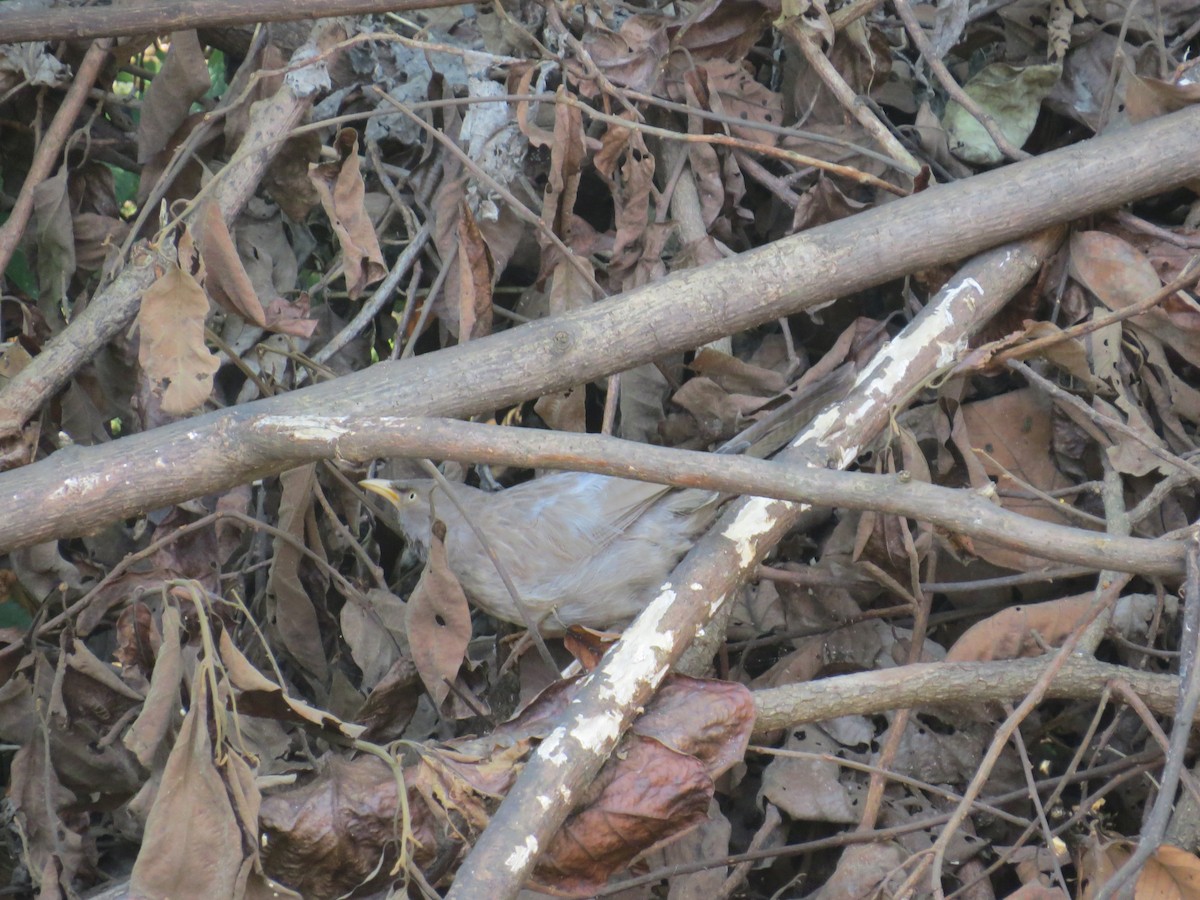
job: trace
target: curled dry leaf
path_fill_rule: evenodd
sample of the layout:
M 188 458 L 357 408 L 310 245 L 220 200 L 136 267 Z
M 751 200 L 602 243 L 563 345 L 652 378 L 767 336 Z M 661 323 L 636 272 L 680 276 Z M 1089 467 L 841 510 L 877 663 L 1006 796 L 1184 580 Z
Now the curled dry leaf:
M 387 270 L 374 228 L 365 205 L 365 188 L 359 166 L 358 132 L 351 128 L 344 128 L 337 135 L 334 146 L 339 158 L 337 162 L 309 165 L 309 175 L 341 246 L 347 293 L 352 298 L 358 297 L 366 287 L 384 276 Z
M 192 105 L 209 90 L 211 83 L 206 60 L 195 30 L 173 32 L 170 38 L 170 45 L 161 69 L 153 79 L 146 91 L 139 119 L 138 138 L 138 162 L 145 164 L 166 148 L 171 139 L 190 114 Z
M 130 895 L 142 897 L 180 897 L 185 896 L 238 897 L 279 888 L 268 883 L 258 861 L 259 833 L 257 792 L 249 765 L 231 745 L 215 747 L 209 730 L 210 700 L 207 674 L 200 668 L 192 685 L 192 702 L 162 774 L 161 784 L 146 823 L 145 836 L 130 879 Z M 283 896 L 297 896 L 285 890 Z
M 196 241 L 204 261 L 204 285 L 213 301 L 262 328 L 266 323 L 263 307 L 238 252 L 220 209 L 215 202 L 207 202 L 197 214 Z
M 275 599 L 276 607 L 275 623 L 285 647 L 308 672 L 319 677 L 324 677 L 327 665 L 317 609 L 301 578 L 301 568 L 304 556 L 298 547 L 304 545 L 309 534 L 305 526 L 312 509 L 315 466 L 310 465 L 291 470 L 281 476 L 283 491 L 279 512 L 279 528 L 289 534 L 293 540 L 277 539 L 269 577 L 269 590 Z
M 492 288 L 495 275 L 493 258 L 465 199 L 461 204 L 457 230 L 458 242 L 457 262 L 459 277 L 459 339 L 463 342 L 490 334 L 492 327 Z
M 341 721 L 335 716 L 285 692 L 281 686 L 268 679 L 252 665 L 234 644 L 226 631 L 222 630 L 219 640 L 219 653 L 231 685 L 239 692 L 237 702 L 239 712 L 249 715 L 274 718 L 318 727 L 351 739 L 359 738 L 363 730 L 361 726 Z
M 1087 593 L 1035 604 L 1025 604 L 1006 609 L 973 625 L 953 644 L 946 656 L 947 661 L 976 661 L 1037 656 L 1060 644 L 1086 621 L 1096 601 L 1093 593 Z M 1131 643 L 1146 639 L 1158 605 L 1158 597 L 1146 594 L 1130 594 L 1120 598 L 1114 607 L 1109 627 Z M 1177 606 L 1173 600 L 1165 604 L 1165 615 L 1173 616 Z
M 568 896 L 588 896 L 644 851 L 673 837 L 705 818 L 713 792 L 713 779 L 741 757 L 752 729 L 754 708 L 749 692 L 738 685 L 679 677 L 666 683 L 663 708 L 649 707 L 636 735 L 630 735 L 596 778 L 587 806 L 575 812 L 543 856 L 534 878 L 541 887 Z M 365 758 L 352 763 L 330 760 L 314 781 L 263 800 L 262 823 L 269 837 L 265 859 L 268 872 L 311 898 L 329 897 L 368 884 L 393 864 L 397 840 L 396 777 L 379 759 Z M 513 719 L 486 736 L 422 748 L 420 762 L 404 771 L 415 839 L 414 862 L 432 883 L 449 875 L 466 849 L 463 841 L 485 828 L 492 811 L 516 778 L 530 752 L 548 734 L 573 695 L 578 681 L 555 683 Z

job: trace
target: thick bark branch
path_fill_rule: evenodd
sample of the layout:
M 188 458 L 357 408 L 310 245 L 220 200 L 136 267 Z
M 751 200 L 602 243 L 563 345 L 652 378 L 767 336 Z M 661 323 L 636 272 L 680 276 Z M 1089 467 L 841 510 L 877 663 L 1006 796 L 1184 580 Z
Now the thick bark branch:
M 89 531 L 111 520 L 221 490 L 282 470 L 280 463 L 264 463 L 258 451 L 245 442 L 239 426 L 248 416 L 326 414 L 467 416 L 559 390 L 821 304 L 922 268 L 953 261 L 1034 230 L 1171 188 L 1200 175 L 1200 108 L 1193 107 L 1144 125 L 922 193 L 698 269 L 689 270 L 585 310 L 534 323 L 424 357 L 377 365 L 331 382 L 230 410 L 211 413 L 94 448 L 71 448 L 24 469 L 0 474 L 0 503 L 11 509 L 38 510 L 37 515 L 0 521 L 0 547 L 10 548 Z
M 178 0 L 169 2 L 77 8 L 17 9 L 0 13 L 0 42 L 11 43 L 39 40 L 46 41 L 168 33 L 193 28 L 220 27 L 252 23 L 290 21 L 424 9 L 453 5 L 449 0 L 254 0 L 250 2 L 230 2 L 226 0 Z

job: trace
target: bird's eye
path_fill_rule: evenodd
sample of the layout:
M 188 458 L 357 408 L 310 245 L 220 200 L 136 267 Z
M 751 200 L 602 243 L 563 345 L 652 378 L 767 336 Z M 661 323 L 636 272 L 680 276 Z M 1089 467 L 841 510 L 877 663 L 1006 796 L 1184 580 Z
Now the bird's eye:
M 417 494 L 414 489 L 409 491 L 407 499 L 411 502 L 415 501 L 417 498 Z

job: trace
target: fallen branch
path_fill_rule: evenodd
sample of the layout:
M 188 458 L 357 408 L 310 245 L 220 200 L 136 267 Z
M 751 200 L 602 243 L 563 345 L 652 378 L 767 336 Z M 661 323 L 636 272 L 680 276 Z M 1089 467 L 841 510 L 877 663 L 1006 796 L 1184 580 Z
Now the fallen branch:
M 665 484 L 798 502 L 816 506 L 875 511 L 927 521 L 946 531 L 981 539 L 1049 560 L 1164 577 L 1183 576 L 1185 541 L 1120 537 L 1038 520 L 1002 508 L 984 491 L 941 487 L 911 480 L 905 475 L 871 475 L 734 456 L 656 447 L 605 436 L 509 428 L 432 418 L 330 416 L 264 417 L 249 419 L 241 433 L 246 442 L 262 451 L 265 464 L 296 465 L 318 459 L 364 462 L 377 458 L 407 457 L 584 471 Z
M 235 3 L 224 0 L 177 0 L 171 2 L 79 8 L 17 9 L 0 13 L 0 36 L 7 43 L 161 34 L 193 28 L 220 27 L 262 22 L 278 22 L 423 9 L 455 5 L 447 0 L 257 0 L 253 2 Z

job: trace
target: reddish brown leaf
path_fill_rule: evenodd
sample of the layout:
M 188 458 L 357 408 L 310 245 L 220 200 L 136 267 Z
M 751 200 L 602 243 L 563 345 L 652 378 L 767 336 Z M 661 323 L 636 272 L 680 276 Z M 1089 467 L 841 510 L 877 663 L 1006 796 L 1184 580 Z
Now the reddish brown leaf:
M 445 528 L 438 521 L 434 529 L 426 563 L 420 580 L 409 599 L 406 614 L 406 621 L 409 643 L 417 669 L 428 691 L 438 706 L 445 699 L 456 677 L 465 654 L 472 630 L 470 611 L 466 597 L 461 586 L 448 565 L 444 541 Z
M 463 342 L 490 334 L 492 326 L 492 290 L 495 274 L 493 260 L 469 206 L 465 199 L 461 204 L 457 230 L 458 236 L 457 253 L 459 300 L 459 341 Z

